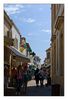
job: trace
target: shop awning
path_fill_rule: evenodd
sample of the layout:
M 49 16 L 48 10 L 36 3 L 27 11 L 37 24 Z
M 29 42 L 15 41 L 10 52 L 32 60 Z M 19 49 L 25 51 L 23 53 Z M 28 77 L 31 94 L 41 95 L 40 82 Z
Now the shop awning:
M 12 46 L 9 47 L 9 48 L 14 55 L 15 53 L 15 56 L 27 61 L 28 62 L 30 62 L 30 59 L 24 55 L 14 47 Z

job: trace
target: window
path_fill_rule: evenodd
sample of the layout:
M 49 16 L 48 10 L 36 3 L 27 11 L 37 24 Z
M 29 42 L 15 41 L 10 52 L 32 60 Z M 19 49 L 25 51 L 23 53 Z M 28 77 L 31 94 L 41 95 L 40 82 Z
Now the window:
M 47 55 L 47 59 L 50 59 L 50 52 L 48 52 Z
M 14 46 L 17 50 L 18 48 L 18 41 L 16 37 L 14 40 Z
M 7 36 L 8 38 L 12 38 L 12 34 L 11 31 L 7 31 Z
M 7 37 L 9 37 L 9 31 L 7 31 Z

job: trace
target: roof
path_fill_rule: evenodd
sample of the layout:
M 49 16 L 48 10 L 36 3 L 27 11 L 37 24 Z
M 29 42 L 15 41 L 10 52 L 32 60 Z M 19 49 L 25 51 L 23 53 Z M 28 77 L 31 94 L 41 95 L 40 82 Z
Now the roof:
M 7 20 L 7 22 L 8 22 L 11 27 L 12 25 L 12 23 L 10 18 L 4 9 L 4 21 Z
M 25 56 L 19 51 L 15 48 L 15 47 L 11 46 L 8 48 L 17 56 L 24 58 L 28 60 L 31 60 L 29 58 Z

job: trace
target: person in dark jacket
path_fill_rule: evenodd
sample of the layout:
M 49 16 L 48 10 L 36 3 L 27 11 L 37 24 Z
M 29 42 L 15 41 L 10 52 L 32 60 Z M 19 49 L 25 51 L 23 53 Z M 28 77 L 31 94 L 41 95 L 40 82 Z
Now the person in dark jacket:
M 39 69 L 37 68 L 35 72 L 35 76 L 36 86 L 40 85 L 39 84 Z
M 39 72 L 39 75 L 40 85 L 43 86 L 44 76 L 44 72 L 42 68 L 41 68 Z

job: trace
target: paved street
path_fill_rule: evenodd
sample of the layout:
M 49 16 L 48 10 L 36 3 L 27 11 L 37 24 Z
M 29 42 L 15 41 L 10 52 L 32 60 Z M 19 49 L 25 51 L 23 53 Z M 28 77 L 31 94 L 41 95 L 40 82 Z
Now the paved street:
M 50 4 L 9 4 L 5 3 L 4 5 L 3 14 L 4 26 L 3 24 L 4 33 L 3 38 L 4 36 L 4 46 L 3 44 L 4 50 L 4 62 L 3 67 L 4 85 L 3 83 L 4 89 L 4 96 L 27 96 L 25 97 L 34 96 L 64 96 L 64 88 L 65 90 L 64 83 L 64 33 L 64 14 L 65 12 L 64 3 L 54 4 L 48 3 Z M 39 85 L 38 82 L 38 81 L 40 81 Z M 36 83 L 35 81 L 36 79 Z
M 28 86 L 26 95 L 29 96 L 51 96 L 51 87 L 49 87 L 51 86 L 47 87 L 44 85 L 43 87 L 38 86 L 40 87 L 36 87 L 35 81 L 33 80 L 29 82 L 28 81 Z M 44 83 L 45 84 L 46 80 Z
M 42 87 L 38 86 L 40 87 L 36 87 L 35 80 L 32 80 L 28 82 L 27 91 L 25 95 L 26 96 L 51 96 L 51 86 L 46 87 L 45 85 Z M 12 87 L 9 88 L 8 86 L 8 89 L 6 93 L 5 94 L 5 95 L 10 96 L 16 96 L 16 92 L 14 88 Z M 24 96 L 22 91 L 22 87 L 21 89 L 21 95 L 19 96 Z M 44 85 L 46 82 L 45 80 Z

